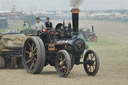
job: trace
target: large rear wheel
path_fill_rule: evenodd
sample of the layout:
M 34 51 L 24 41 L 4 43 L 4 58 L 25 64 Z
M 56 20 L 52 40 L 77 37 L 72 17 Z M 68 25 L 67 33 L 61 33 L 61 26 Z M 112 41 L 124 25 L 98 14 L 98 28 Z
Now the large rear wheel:
M 99 59 L 95 52 L 92 50 L 88 50 L 85 55 L 84 58 L 84 68 L 86 73 L 90 76 L 95 76 L 97 73 L 99 69 Z
M 25 42 L 23 50 L 23 58 L 22 59 L 24 67 L 25 68 L 27 72 L 34 74 L 37 74 L 41 72 L 45 64 L 45 48 L 43 42 L 40 38 L 36 37 L 31 37 L 29 38 L 25 41 Z
M 69 53 L 65 50 L 60 50 L 57 54 L 55 61 L 55 65 L 57 72 L 60 76 L 61 77 L 67 77 L 69 75 L 71 68 L 71 58 Z

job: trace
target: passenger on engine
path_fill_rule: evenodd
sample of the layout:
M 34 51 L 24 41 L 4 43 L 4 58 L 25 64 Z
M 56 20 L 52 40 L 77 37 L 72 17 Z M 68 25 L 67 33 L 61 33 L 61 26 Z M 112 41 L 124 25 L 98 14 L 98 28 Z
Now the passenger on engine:
M 47 29 L 48 30 L 52 30 L 53 26 L 51 21 L 50 23 L 50 18 L 48 16 L 46 19 L 45 25 Z
M 35 35 L 39 35 L 41 31 L 42 33 L 46 28 L 43 22 L 41 22 L 39 17 L 36 18 L 35 31 L 36 29 Z

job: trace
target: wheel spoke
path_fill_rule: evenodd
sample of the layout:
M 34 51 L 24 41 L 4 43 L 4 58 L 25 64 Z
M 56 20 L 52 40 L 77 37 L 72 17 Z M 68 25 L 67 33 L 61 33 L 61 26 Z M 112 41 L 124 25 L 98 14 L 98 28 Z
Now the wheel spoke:
M 34 48 L 34 44 L 33 42 L 31 47 L 32 53 Z
M 89 53 L 88 55 L 88 59 L 91 60 L 91 57 Z
M 35 63 L 37 60 L 34 56 Z
M 56 58 L 60 61 L 62 60 L 57 56 Z
M 89 66 L 88 69 L 89 73 L 91 70 L 91 68 L 90 70 L 91 66 Z
M 63 56 L 61 54 L 61 61 L 63 61 Z
M 25 51 L 25 53 L 30 54 L 30 52 L 29 51 Z
M 29 47 L 30 49 L 31 47 L 31 46 L 29 42 L 27 42 L 27 43 Z
M 36 56 L 37 56 L 37 53 L 32 53 Z
M 33 61 L 30 67 L 30 69 L 32 69 L 34 65 L 34 61 Z
M 33 50 L 33 52 L 35 52 L 37 48 L 35 47 Z
M 31 58 L 27 60 L 26 64 L 27 64 L 33 59 Z
M 65 64 L 64 66 L 64 62 L 67 60 L 65 58 L 64 60 L 61 54 L 60 58 L 57 57 L 60 61 L 58 65 L 61 67 L 59 68 L 61 72 L 65 73 L 67 68 Z
M 67 70 L 67 67 L 65 66 L 63 66 L 64 74 Z
M 92 66 L 90 66 L 91 68 L 90 67 L 92 73 L 94 70 Z
M 63 69 L 62 65 L 60 68 L 60 71 L 64 70 Z
M 93 60 L 94 56 L 92 52 L 91 55 L 91 60 Z
M 32 58 L 32 54 L 30 52 L 29 57 L 30 58 Z
M 95 55 L 92 60 L 92 61 L 96 61 Z
M 60 67 L 60 71 L 64 73 L 67 71 L 67 67 L 64 65 Z
M 96 61 L 94 61 L 93 66 L 96 66 Z
M 66 57 L 63 61 L 63 64 L 66 60 Z
M 93 67 L 93 70 L 95 70 L 95 66 L 91 66 Z

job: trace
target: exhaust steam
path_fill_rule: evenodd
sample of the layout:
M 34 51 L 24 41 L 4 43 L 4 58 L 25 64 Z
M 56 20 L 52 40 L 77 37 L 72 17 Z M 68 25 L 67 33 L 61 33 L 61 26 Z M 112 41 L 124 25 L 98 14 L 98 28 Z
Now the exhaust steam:
M 71 6 L 73 8 L 79 8 L 80 6 L 84 1 L 85 0 L 70 0 Z

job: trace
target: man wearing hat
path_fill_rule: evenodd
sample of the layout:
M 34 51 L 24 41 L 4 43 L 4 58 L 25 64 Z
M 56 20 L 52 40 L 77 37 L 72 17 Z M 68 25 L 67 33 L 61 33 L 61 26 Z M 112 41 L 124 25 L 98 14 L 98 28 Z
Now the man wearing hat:
M 40 32 L 44 31 L 46 28 L 43 22 L 40 22 L 40 18 L 38 16 L 36 19 L 35 29 L 36 31 L 36 35 Z
M 48 30 L 52 30 L 53 26 L 52 27 L 52 22 L 50 22 L 50 18 L 48 17 L 46 18 L 47 22 L 46 20 L 45 25 L 47 29 Z

